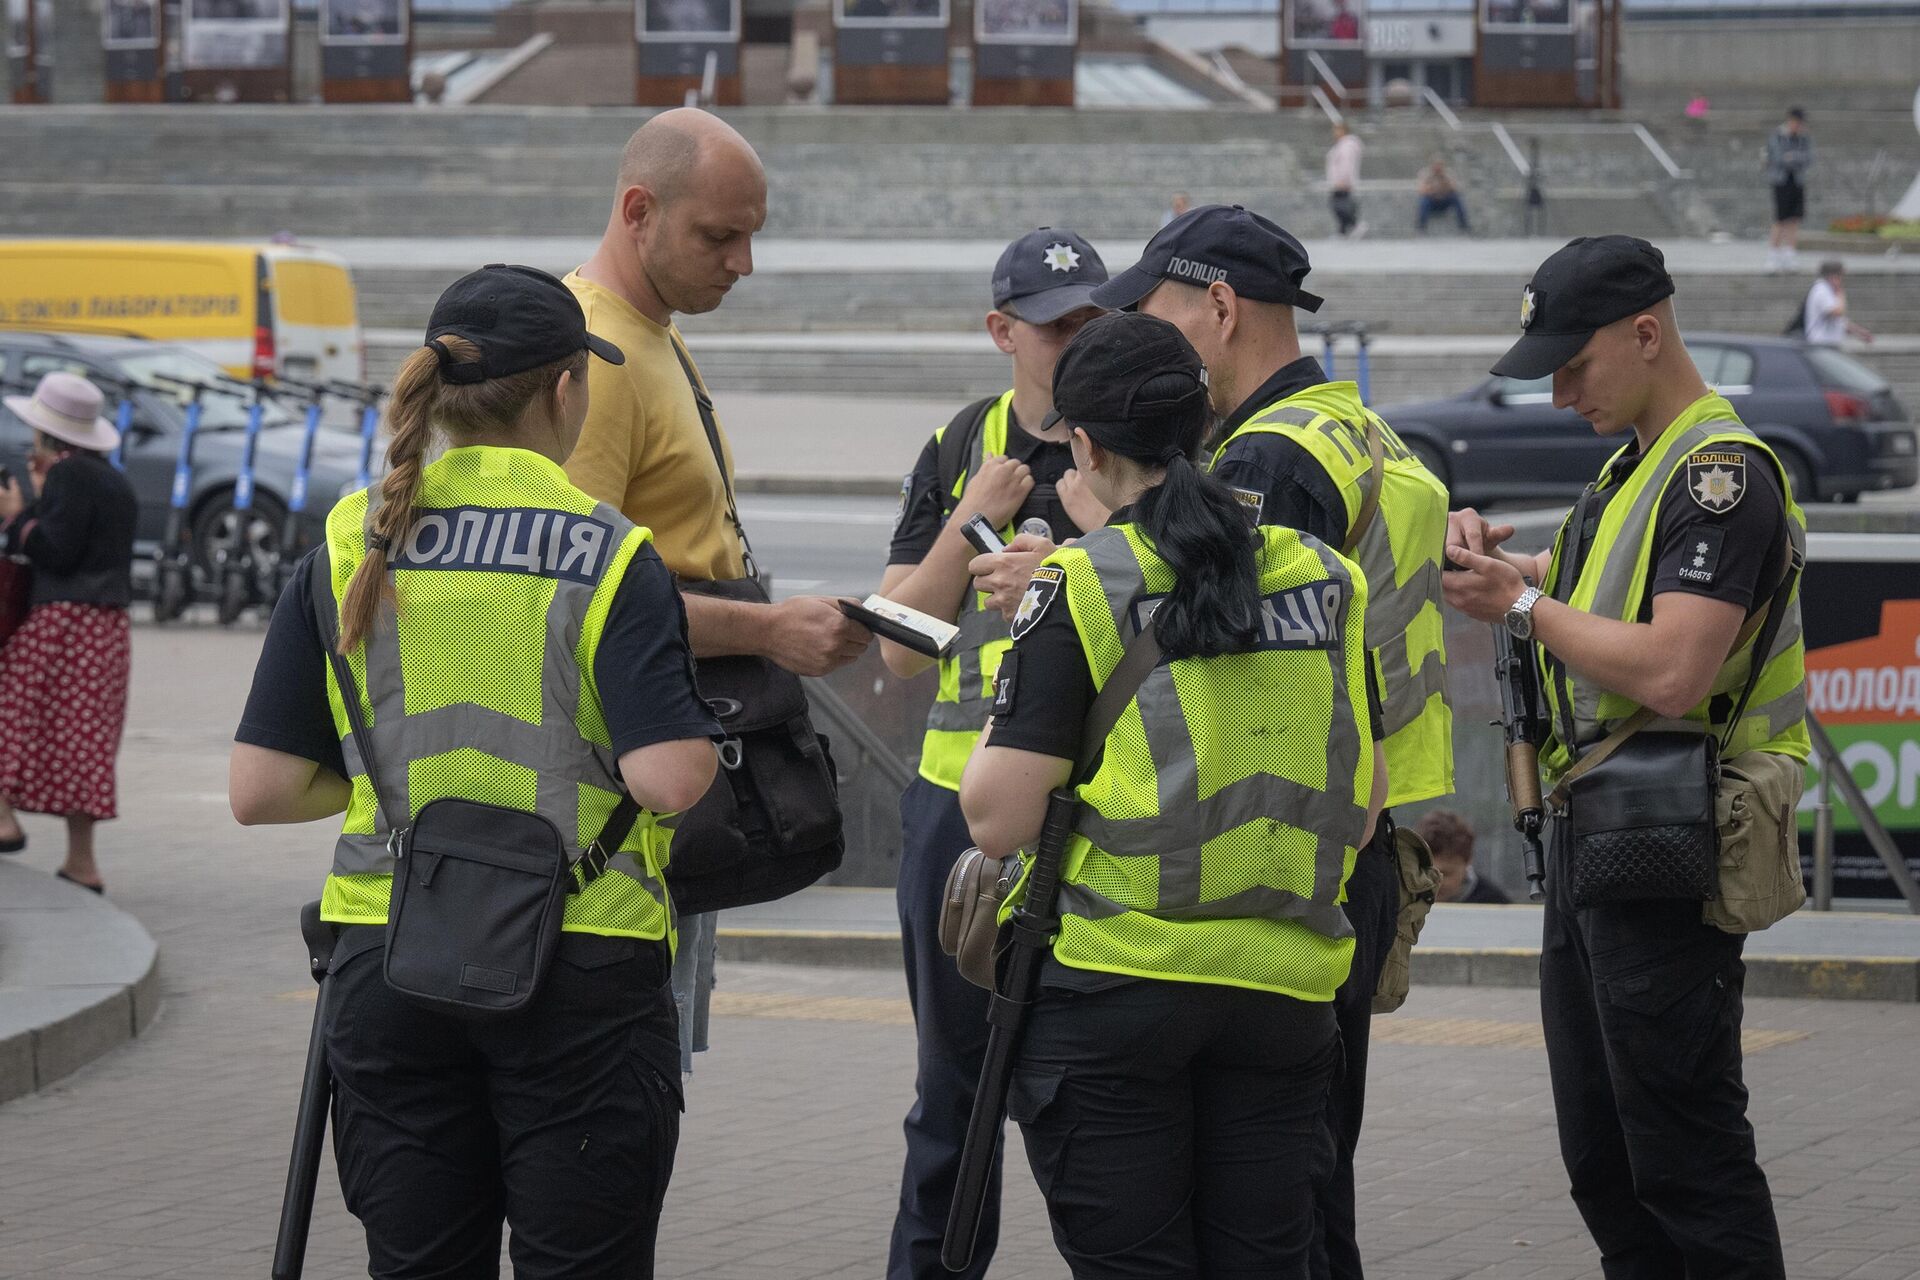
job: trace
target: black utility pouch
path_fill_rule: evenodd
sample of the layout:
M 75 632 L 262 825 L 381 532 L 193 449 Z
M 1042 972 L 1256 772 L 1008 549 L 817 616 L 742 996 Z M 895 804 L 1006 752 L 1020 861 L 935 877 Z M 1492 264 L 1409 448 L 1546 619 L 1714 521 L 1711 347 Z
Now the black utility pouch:
M 1710 900 L 1718 894 L 1718 833 L 1714 815 L 1718 774 L 1718 743 L 1707 733 L 1641 731 L 1624 741 L 1606 758 L 1571 781 L 1567 808 L 1572 827 L 1566 866 L 1571 903 L 1576 909 L 1602 903 L 1657 899 Z
M 479 1017 L 508 1014 L 524 1009 L 541 985 L 554 954 L 569 893 L 574 884 L 568 847 L 553 824 L 541 815 L 458 798 L 443 798 L 423 806 L 409 829 L 398 834 L 384 973 L 389 987 L 417 1001 L 460 1016 Z

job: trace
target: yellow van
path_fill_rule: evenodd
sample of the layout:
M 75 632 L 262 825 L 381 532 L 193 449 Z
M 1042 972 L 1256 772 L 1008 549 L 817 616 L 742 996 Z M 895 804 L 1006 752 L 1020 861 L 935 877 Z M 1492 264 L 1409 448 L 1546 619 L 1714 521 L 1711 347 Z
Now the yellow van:
M 298 244 L 263 245 L 157 241 L 0 239 L 0 329 L 140 337 L 191 346 L 239 378 L 280 375 L 309 380 L 364 381 L 364 349 L 351 274 L 342 258 Z

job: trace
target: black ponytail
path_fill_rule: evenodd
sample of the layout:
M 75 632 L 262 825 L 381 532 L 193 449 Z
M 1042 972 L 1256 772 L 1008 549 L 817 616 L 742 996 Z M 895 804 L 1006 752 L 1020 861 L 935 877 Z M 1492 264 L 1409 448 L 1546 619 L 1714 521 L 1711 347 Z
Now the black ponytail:
M 1174 587 L 1154 612 L 1153 625 L 1162 650 L 1170 658 L 1205 657 L 1247 649 L 1257 633 L 1260 599 L 1255 536 L 1244 507 L 1225 484 L 1198 469 L 1180 452 L 1167 463 L 1164 481 L 1145 491 L 1136 502 L 1136 521 L 1159 556 L 1174 571 Z

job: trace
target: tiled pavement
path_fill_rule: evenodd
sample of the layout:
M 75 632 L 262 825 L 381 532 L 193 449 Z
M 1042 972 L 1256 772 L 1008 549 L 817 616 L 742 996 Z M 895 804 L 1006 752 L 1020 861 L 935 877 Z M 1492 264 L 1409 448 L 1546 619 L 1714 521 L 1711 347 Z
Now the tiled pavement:
M 267 1269 L 311 1000 L 292 917 L 317 886 L 329 843 L 320 828 L 241 832 L 224 811 L 224 749 L 258 642 L 257 633 L 137 632 L 134 723 L 122 764 L 123 813 L 103 842 L 110 890 L 160 942 L 167 1003 L 151 1032 L 45 1092 L 0 1107 L 0 1277 L 260 1277 Z M 912 1081 L 912 1042 L 895 973 L 723 963 L 714 1050 L 700 1059 L 659 1250 L 662 1277 L 879 1277 Z M 1429 987 L 1378 1026 L 1371 1105 L 1360 1165 L 1363 1247 L 1376 1280 L 1597 1277 L 1596 1259 L 1565 1196 L 1531 991 Z M 1795 1277 L 1900 1280 L 1920 1275 L 1920 1011 L 1911 1005 L 1754 999 L 1749 1008 L 1752 1105 Z M 997 1277 L 1064 1277 L 1016 1145 Z M 345 1214 L 326 1168 L 307 1274 L 319 1280 L 363 1274 L 357 1225 Z M 28 862 L 50 867 L 55 831 L 40 821 Z

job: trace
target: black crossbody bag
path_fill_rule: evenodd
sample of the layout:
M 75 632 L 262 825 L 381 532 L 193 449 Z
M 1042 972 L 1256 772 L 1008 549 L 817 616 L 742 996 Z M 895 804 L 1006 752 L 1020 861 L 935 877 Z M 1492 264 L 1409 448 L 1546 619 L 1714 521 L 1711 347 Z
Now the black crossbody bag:
M 1705 731 L 1644 731 L 1657 714 L 1645 706 L 1578 758 L 1549 796 L 1551 805 L 1572 823 L 1563 872 L 1568 878 L 1569 900 L 1576 909 L 1606 903 L 1661 899 L 1707 901 L 1718 897 L 1720 840 L 1716 812 L 1721 760 L 1761 675 L 1804 561 L 1788 540 L 1786 569 L 1771 598 L 1744 622 L 1729 651 L 1729 657 L 1753 639 L 1751 670 L 1719 738 Z
M 384 967 L 385 980 L 392 989 L 433 1010 L 477 1020 L 523 1011 L 541 988 L 559 939 L 567 897 L 604 873 L 611 850 L 620 849 L 640 812 L 640 806 L 624 792 L 597 839 L 576 858 L 569 853 L 573 843 L 541 814 L 455 797 L 432 800 L 406 825 L 387 804 L 352 668 L 339 652 L 328 650 L 355 741 L 395 858 Z
M 695 659 L 698 690 L 727 735 L 720 745 L 721 776 L 696 805 L 677 819 L 668 879 L 677 909 L 688 916 L 773 900 L 798 891 L 839 867 L 845 847 L 835 768 L 826 738 L 814 729 L 801 677 L 766 659 L 745 654 Z M 725 493 L 727 516 L 742 544 L 748 576 L 727 582 L 682 582 L 683 591 L 752 604 L 771 604 L 737 510 L 712 404 L 684 351 L 672 344 L 696 401 Z

